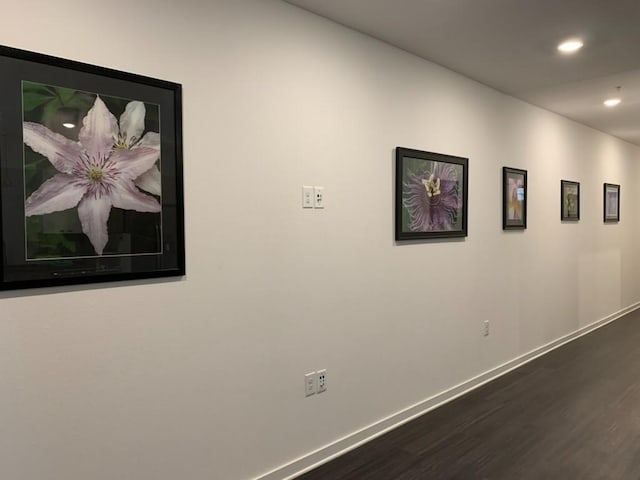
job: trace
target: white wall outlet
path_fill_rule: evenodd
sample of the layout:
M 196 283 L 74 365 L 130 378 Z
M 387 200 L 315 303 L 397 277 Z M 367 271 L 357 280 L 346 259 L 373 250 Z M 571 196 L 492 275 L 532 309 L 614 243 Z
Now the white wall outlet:
M 314 188 L 311 186 L 303 186 L 302 189 L 302 207 L 305 208 L 313 208 L 314 204 Z
M 320 393 L 326 391 L 327 387 L 327 373 L 326 369 L 322 369 L 324 370 L 319 370 L 317 373 L 317 392 Z
M 490 324 L 489 320 L 485 320 L 483 323 L 483 335 L 485 336 L 489 336 L 490 332 Z
M 313 186 L 314 192 L 314 208 L 319 209 L 325 208 L 324 207 L 324 187 L 320 186 L 315 186 L 314 188 Z
M 310 396 L 315 394 L 317 389 L 316 384 L 316 379 L 317 377 L 316 372 L 312 372 L 305 374 L 305 396 Z

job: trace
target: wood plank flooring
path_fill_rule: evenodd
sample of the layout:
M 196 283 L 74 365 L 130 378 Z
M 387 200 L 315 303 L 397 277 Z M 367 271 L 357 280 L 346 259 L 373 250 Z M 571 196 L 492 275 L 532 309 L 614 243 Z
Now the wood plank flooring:
M 640 480 L 640 309 L 606 326 L 529 363 L 510 373 L 302 476 L 298 480 L 429 480 L 433 479 L 480 480 Z

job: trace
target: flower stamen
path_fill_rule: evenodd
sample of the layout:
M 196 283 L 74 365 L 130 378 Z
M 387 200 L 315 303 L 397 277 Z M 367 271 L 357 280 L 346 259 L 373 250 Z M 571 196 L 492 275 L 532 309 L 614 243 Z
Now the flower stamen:
M 428 180 L 423 179 L 422 182 L 425 188 L 427 196 L 430 199 L 436 196 L 441 194 L 440 183 L 440 178 L 434 179 L 434 174 L 431 174 Z
M 139 139 L 135 136 L 127 137 L 126 133 L 121 132 L 114 140 L 114 149 L 124 150 L 128 150 L 134 147 L 138 143 Z
M 103 181 L 105 177 L 105 173 L 104 172 L 101 168 L 95 166 L 88 169 L 87 174 L 88 178 L 94 183 L 99 184 Z

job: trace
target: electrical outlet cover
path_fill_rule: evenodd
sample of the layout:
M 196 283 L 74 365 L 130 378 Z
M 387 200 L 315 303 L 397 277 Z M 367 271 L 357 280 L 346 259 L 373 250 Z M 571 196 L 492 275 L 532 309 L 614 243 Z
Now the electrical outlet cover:
M 324 187 L 320 186 L 315 186 L 314 189 L 314 208 L 319 209 L 325 208 L 324 207 Z
M 326 391 L 327 387 L 327 373 L 326 369 L 324 369 L 317 372 L 317 392 L 320 393 Z

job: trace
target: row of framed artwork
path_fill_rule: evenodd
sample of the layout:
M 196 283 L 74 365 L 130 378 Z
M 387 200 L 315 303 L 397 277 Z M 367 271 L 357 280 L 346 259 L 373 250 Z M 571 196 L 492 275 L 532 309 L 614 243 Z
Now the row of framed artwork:
M 503 167 L 503 229 L 525 229 L 527 224 L 527 171 L 509 167 Z M 580 183 L 575 181 L 560 180 L 560 201 L 561 221 L 578 221 L 580 217 Z M 603 183 L 603 219 L 605 223 L 620 221 L 620 184 Z
M 396 147 L 396 212 L 395 236 L 396 240 L 430 239 L 460 237 L 467 237 L 468 169 L 468 159 L 461 157 L 400 147 Z M 527 171 L 503 166 L 503 230 L 525 229 L 527 225 Z M 575 181 L 561 180 L 561 221 L 577 221 L 580 217 L 580 183 Z M 620 185 L 605 183 L 603 189 L 603 222 L 618 222 L 620 217 Z

